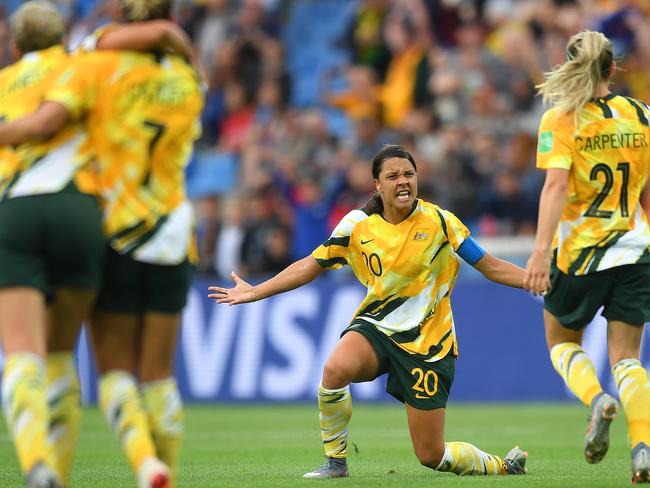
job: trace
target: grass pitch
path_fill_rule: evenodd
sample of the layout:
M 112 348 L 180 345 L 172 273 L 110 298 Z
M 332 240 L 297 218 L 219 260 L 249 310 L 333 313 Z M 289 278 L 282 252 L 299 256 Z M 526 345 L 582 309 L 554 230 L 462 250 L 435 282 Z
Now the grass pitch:
M 447 413 L 446 439 L 468 441 L 487 451 L 503 456 L 516 443 L 529 452 L 528 475 L 507 477 L 458 477 L 451 474 L 434 472 L 419 465 L 412 451 L 403 408 L 399 404 L 365 405 L 359 403 L 354 406 L 349 449 L 350 478 L 335 480 L 303 480 L 300 475 L 320 464 L 323 458 L 315 405 L 269 406 L 189 406 L 186 410 L 186 435 L 177 487 L 301 487 L 331 485 L 343 488 L 362 487 L 471 487 L 482 486 L 587 487 L 630 487 L 630 465 L 623 413 L 613 424 L 610 452 L 599 465 L 589 465 L 583 459 L 582 444 L 588 410 L 576 404 L 560 405 L 484 405 L 450 404 Z M 98 488 L 135 487 L 136 483 L 112 435 L 95 407 L 84 411 L 82 431 L 71 486 Z M 4 423 L 0 423 L 0 487 L 23 487 L 12 445 L 7 435 Z

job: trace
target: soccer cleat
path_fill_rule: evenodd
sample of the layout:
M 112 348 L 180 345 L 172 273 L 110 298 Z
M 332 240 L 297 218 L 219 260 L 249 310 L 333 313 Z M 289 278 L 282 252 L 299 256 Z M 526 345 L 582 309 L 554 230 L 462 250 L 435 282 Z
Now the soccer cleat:
M 634 447 L 631 454 L 632 458 L 632 483 L 650 483 L 650 448 L 646 443 L 641 442 Z
M 45 464 L 42 462 L 37 462 L 31 469 L 28 474 L 26 482 L 27 488 L 63 488 L 63 486 L 55 472 Z
M 609 444 L 609 427 L 619 411 L 619 404 L 617 400 L 606 393 L 601 393 L 592 403 L 592 411 L 589 425 L 585 440 L 584 454 L 588 463 L 594 464 L 600 462 L 605 456 L 608 450 Z
M 528 453 L 520 449 L 519 446 L 515 446 L 515 447 L 511 449 L 503 459 L 504 463 L 506 464 L 507 470 L 507 475 L 517 475 L 526 474 L 527 470 L 525 466 L 528 455 Z
M 143 462 L 138 471 L 138 484 L 139 488 L 171 488 L 171 478 L 169 468 L 157 458 L 150 457 Z
M 349 473 L 346 458 L 336 458 L 328 457 L 326 462 L 318 468 L 310 472 L 304 474 L 302 478 L 313 479 L 320 479 L 344 477 L 348 477 Z

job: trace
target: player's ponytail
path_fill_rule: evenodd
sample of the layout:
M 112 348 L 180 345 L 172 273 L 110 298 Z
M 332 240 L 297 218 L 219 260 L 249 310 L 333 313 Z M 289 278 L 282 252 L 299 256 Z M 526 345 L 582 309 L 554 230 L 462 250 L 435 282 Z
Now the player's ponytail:
M 49 48 L 58 45 L 62 45 L 65 32 L 64 20 L 52 3 L 44 0 L 31 0 L 23 4 L 10 18 L 10 31 L 12 39 L 22 54 Z
M 146 21 L 158 19 L 171 19 L 171 0 L 120 0 L 120 6 L 124 17 L 126 21 L 131 22 Z
M 550 72 L 545 74 L 546 81 L 536 86 L 544 101 L 552 104 L 563 113 L 579 112 L 593 96 L 598 84 L 602 81 L 607 81 L 610 77 L 614 59 L 612 46 L 610 42 L 602 33 L 585 30 L 571 37 L 567 45 L 567 61 Z
M 372 175 L 375 180 L 378 180 L 384 162 L 389 159 L 396 158 L 406 159 L 412 163 L 413 167 L 417 172 L 416 164 L 413 157 L 404 147 L 397 145 L 386 145 L 373 157 L 372 166 Z M 380 193 L 375 191 L 372 196 L 360 210 L 364 211 L 367 215 L 371 215 L 375 213 L 383 213 L 383 202 Z

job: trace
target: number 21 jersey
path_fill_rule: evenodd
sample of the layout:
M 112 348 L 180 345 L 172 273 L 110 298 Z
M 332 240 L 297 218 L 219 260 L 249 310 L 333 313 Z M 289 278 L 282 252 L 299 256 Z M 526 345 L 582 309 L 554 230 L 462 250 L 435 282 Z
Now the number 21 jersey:
M 646 183 L 650 169 L 650 111 L 644 103 L 633 98 L 611 95 L 590 101 L 577 117 L 573 113 L 564 114 L 553 108 L 545 113 L 540 124 L 537 153 L 537 167 L 544 169 L 556 168 L 569 170 L 567 197 L 555 238 L 558 268 L 568 275 L 582 275 L 622 265 L 649 261 L 650 229 L 639 200 Z

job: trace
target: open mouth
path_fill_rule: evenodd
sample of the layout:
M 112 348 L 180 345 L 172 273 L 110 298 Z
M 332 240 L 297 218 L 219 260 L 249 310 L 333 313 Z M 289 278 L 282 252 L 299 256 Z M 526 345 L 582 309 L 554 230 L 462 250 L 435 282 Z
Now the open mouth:
M 402 190 L 398 192 L 397 191 L 396 198 L 397 200 L 402 202 L 407 201 L 410 199 L 411 194 L 409 190 Z

